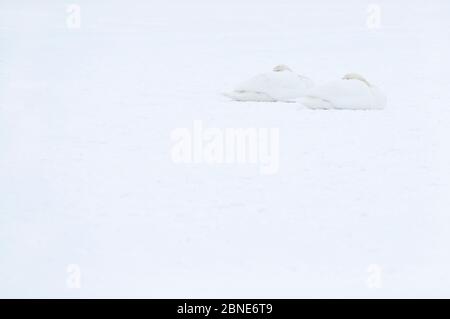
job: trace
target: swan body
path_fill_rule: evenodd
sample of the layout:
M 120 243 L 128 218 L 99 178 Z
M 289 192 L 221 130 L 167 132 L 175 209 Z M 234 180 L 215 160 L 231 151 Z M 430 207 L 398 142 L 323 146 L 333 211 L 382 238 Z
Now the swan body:
M 346 75 L 340 80 L 328 83 L 324 85 L 313 88 L 302 98 L 302 103 L 306 106 L 312 109 L 381 109 L 385 107 L 386 103 L 386 98 L 379 88 L 371 84 L 359 74 L 351 73 Z
M 311 80 L 305 77 L 296 74 L 288 67 L 284 65 L 278 65 L 271 71 L 273 72 L 258 75 L 238 85 L 232 92 L 223 94 L 226 96 L 236 101 L 277 102 L 275 101 L 290 102 L 304 95 L 307 90 L 313 87 L 313 84 Z

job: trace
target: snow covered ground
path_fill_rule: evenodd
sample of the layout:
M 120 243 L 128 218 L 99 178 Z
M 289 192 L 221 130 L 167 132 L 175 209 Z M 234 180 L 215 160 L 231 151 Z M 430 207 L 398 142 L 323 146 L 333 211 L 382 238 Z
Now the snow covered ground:
M 450 297 L 450 104 L 449 64 L 450 2 L 445 0 L 360 1 L 236 0 L 219 1 L 145 0 L 50 1 L 0 0 L 0 297 L 176 297 L 180 298 L 221 297 Z M 383 89 L 389 99 L 385 111 L 311 111 L 296 103 L 242 103 L 230 101 L 220 94 L 247 78 L 283 63 L 319 84 L 356 71 Z M 252 163 L 239 165 L 177 164 L 171 159 L 171 133 L 175 128 L 192 127 L 195 120 L 215 128 L 280 128 L 279 168 L 276 174 L 262 175 Z M 74 3 L 80 7 L 81 28 L 74 28 L 74 6 L 67 13 L 67 6 Z M 371 19 L 380 12 L 380 27 Z

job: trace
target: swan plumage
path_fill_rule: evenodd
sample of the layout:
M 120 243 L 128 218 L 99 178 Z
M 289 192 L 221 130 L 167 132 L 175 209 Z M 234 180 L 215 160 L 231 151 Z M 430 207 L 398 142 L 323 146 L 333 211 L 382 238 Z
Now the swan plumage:
M 228 93 L 224 93 L 224 95 L 234 100 L 239 101 L 277 102 L 276 101 L 288 102 L 295 101 L 295 99 L 301 97 L 309 89 L 313 87 L 313 82 L 309 79 L 295 73 L 286 65 L 278 65 L 273 68 L 272 72 L 261 74 L 254 77 L 240 84 L 232 91 Z
M 363 77 L 356 73 L 349 73 L 340 79 L 311 89 L 305 95 L 302 99 L 302 103 L 306 106 L 313 109 L 381 109 L 385 107 L 386 103 L 386 98 L 379 88 L 371 84 Z

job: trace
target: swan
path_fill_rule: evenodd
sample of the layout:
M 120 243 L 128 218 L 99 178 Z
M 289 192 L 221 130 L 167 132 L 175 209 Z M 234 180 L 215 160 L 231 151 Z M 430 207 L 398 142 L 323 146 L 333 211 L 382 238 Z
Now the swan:
M 306 91 L 313 87 L 313 82 L 309 79 L 294 73 L 287 65 L 278 65 L 273 68 L 272 72 L 258 75 L 240 84 L 231 93 L 224 93 L 224 95 L 236 101 L 277 102 L 275 101 L 290 102 L 294 102 L 296 98 L 303 96 Z
M 386 105 L 386 98 L 380 89 L 370 83 L 362 76 L 356 73 L 347 74 L 339 80 L 320 86 L 318 86 L 309 90 L 302 99 L 302 103 L 307 107 L 314 109 L 383 109 Z

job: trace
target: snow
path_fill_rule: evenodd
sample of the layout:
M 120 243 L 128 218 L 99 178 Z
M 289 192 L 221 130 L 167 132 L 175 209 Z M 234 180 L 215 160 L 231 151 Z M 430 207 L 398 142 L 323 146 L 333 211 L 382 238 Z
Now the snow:
M 66 27 L 68 1 L 0 0 L 0 297 L 137 297 L 182 298 L 249 297 L 253 298 L 346 297 L 450 297 L 450 204 L 449 97 L 449 1 L 439 0 L 426 2 L 415 0 L 377 1 L 382 13 L 380 29 L 366 27 L 368 2 L 358 0 L 334 1 L 328 0 L 308 1 L 284 0 L 172 1 L 76 0 L 81 10 L 81 28 Z M 296 103 L 237 103 L 220 94 L 239 81 L 281 63 L 321 84 L 350 72 L 357 72 L 384 89 L 389 101 L 386 109 L 374 112 L 343 110 L 309 110 Z M 278 174 L 260 175 L 258 164 L 209 165 L 205 163 L 177 164 L 171 158 L 171 131 L 190 126 L 199 119 L 208 128 L 279 128 L 280 156 Z

